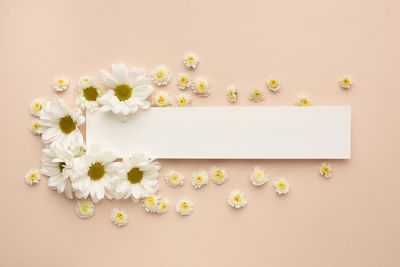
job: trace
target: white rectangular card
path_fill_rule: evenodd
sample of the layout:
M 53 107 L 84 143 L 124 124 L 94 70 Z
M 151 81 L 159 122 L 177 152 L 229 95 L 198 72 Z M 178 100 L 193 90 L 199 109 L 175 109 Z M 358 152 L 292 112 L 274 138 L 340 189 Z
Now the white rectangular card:
M 125 122 L 121 122 L 112 112 L 101 112 L 87 113 L 87 122 L 86 139 L 88 147 L 95 144 L 114 151 L 121 157 L 127 156 L 133 153 L 147 153 L 156 158 L 183 159 L 349 159 L 351 155 L 351 108 L 346 106 L 331 107 L 327 106 L 309 107 L 299 107 L 277 106 L 275 107 L 198 107 L 180 108 L 176 107 L 158 108 L 153 108 L 135 113 Z

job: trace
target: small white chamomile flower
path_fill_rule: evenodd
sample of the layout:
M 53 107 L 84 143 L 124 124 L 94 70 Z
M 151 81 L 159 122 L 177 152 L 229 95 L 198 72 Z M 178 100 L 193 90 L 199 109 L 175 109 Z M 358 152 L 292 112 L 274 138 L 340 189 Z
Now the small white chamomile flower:
M 30 130 L 33 135 L 41 135 L 43 132 L 43 128 L 40 122 L 41 121 L 37 119 L 33 119 L 35 120 L 32 120 L 30 126 Z
M 102 91 L 100 87 L 94 83 L 93 78 L 89 76 L 82 76 L 76 87 L 77 95 L 76 100 L 76 104 L 80 109 L 85 110 L 85 109 L 91 112 L 96 111 L 99 107 L 99 105 L 98 100 L 102 94 Z
M 209 177 L 207 171 L 203 170 L 201 170 L 193 172 L 191 179 L 191 183 L 194 188 L 199 189 L 208 183 L 209 179 Z
M 38 184 L 41 178 L 39 171 L 40 170 L 34 169 L 30 170 L 29 170 L 25 176 L 25 182 L 30 185 Z
M 210 170 L 209 175 L 212 181 L 213 182 L 218 185 L 224 184 L 229 178 L 227 171 L 224 168 L 220 167 L 212 167 Z
M 310 106 L 311 104 L 311 102 L 309 98 L 306 98 L 308 97 L 304 94 L 302 94 L 298 96 L 298 99 L 296 103 L 299 106 Z
M 191 83 L 191 79 L 189 75 L 190 74 L 184 73 L 179 73 L 177 80 L 177 87 L 181 90 L 185 90 L 190 87 L 191 87 L 192 81 Z
M 69 83 L 69 79 L 64 76 L 55 76 L 52 82 L 52 88 L 57 92 L 62 92 L 68 89 Z
M 94 203 L 90 200 L 86 199 L 84 200 L 77 200 L 75 210 L 75 212 L 79 218 L 83 219 L 87 219 L 93 216 L 94 212 L 95 212 L 95 208 Z
M 233 85 L 232 85 L 228 87 L 226 91 L 226 98 L 229 102 L 234 103 L 237 101 L 237 88 Z
M 153 213 L 157 212 L 160 201 L 160 199 L 158 196 L 154 195 L 150 195 L 146 197 L 145 196 L 143 203 L 143 207 L 145 211 L 149 213 Z
M 176 97 L 176 102 L 178 107 L 186 107 L 190 106 L 192 102 L 192 96 L 186 93 L 178 93 Z
M 193 210 L 194 210 L 194 206 L 193 202 L 189 199 L 185 197 L 179 200 L 176 205 L 176 212 L 179 214 L 184 216 L 192 214 Z
M 160 214 L 161 215 L 166 213 L 169 208 L 169 201 L 167 199 L 161 198 L 159 202 L 157 210 L 157 214 Z
M 252 171 L 250 175 L 250 179 L 251 183 L 255 186 L 261 186 L 265 184 L 269 179 L 269 175 L 264 171 L 266 170 L 260 167 L 256 166 L 255 166 Z
M 158 86 L 164 86 L 168 84 L 171 78 L 171 74 L 169 69 L 166 66 L 162 65 L 158 65 L 152 70 L 151 74 L 151 78 L 154 83 Z
M 276 193 L 280 195 L 287 194 L 289 191 L 290 187 L 287 181 L 283 178 L 276 179 L 278 180 L 273 181 L 273 185 Z
M 238 190 L 236 190 L 231 192 L 228 198 L 228 204 L 232 207 L 236 209 L 243 208 L 247 205 L 247 199 L 246 195 L 242 192 Z
M 159 91 L 161 92 L 157 92 L 152 98 L 152 105 L 156 107 L 165 107 L 170 105 L 171 103 L 171 99 L 168 93 L 163 91 Z
M 340 83 L 341 88 L 345 89 L 349 89 L 352 85 L 352 81 L 351 80 L 348 76 L 344 76 L 343 78 L 339 80 L 339 85 Z
M 197 66 L 199 62 L 199 60 L 198 56 L 194 53 L 189 52 L 184 55 L 183 62 L 186 68 L 189 69 L 196 69 Z
M 120 227 L 127 225 L 129 220 L 129 217 L 126 211 L 123 211 L 125 210 L 115 208 L 115 209 L 112 210 L 111 215 L 111 221 L 115 226 Z
M 196 95 L 205 97 L 209 95 L 209 85 L 208 81 L 204 78 L 198 77 L 200 78 L 196 78 L 192 84 L 192 89 L 193 91 Z
M 166 182 L 169 186 L 174 188 L 177 187 L 182 186 L 184 183 L 184 175 L 181 173 L 173 169 L 170 169 L 165 173 L 164 178 Z
M 249 99 L 250 100 L 254 102 L 259 102 L 264 99 L 265 93 L 263 89 L 255 88 L 251 90 L 248 97 Z
M 271 79 L 267 81 L 266 82 L 267 86 L 269 89 L 270 90 L 275 93 L 279 91 L 280 87 L 281 86 L 279 81 L 276 79 Z
M 45 102 L 44 100 L 40 99 L 34 99 L 30 104 L 29 109 L 32 115 L 39 117 L 39 114 L 42 109 L 43 109 Z
M 330 178 L 332 175 L 332 169 L 331 167 L 328 163 L 325 162 L 321 163 L 321 164 L 319 168 L 319 173 L 320 175 L 325 177 L 326 178 Z

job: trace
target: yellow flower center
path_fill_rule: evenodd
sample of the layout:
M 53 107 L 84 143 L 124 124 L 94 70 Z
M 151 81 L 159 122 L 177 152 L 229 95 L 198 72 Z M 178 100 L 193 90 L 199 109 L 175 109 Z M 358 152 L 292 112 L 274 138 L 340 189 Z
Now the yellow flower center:
M 239 203 L 241 202 L 241 196 L 239 195 L 235 195 L 233 198 L 234 203 L 238 204 Z
M 323 173 L 325 174 L 329 174 L 330 172 L 330 168 L 326 166 L 324 167 L 323 168 Z
M 84 89 L 83 90 L 83 94 L 86 100 L 89 101 L 96 101 L 96 100 L 98 96 L 98 92 L 96 88 L 92 86 L 91 86 L 89 87 L 88 87 Z
M 206 83 L 202 82 L 199 82 L 197 85 L 197 90 L 202 93 L 203 93 L 207 90 L 207 86 Z
M 166 97 L 162 96 L 159 96 L 157 100 L 158 104 L 161 105 L 165 105 L 167 101 L 166 102 Z
M 58 86 L 60 86 L 64 85 L 65 81 L 62 79 L 58 79 L 56 82 Z
M 188 78 L 186 76 L 182 76 L 180 79 L 180 83 L 184 85 L 186 85 L 188 82 Z
M 203 179 L 203 177 L 199 175 L 195 177 L 195 181 L 198 183 L 202 183 Z
M 95 162 L 90 166 L 88 171 L 87 174 L 90 178 L 91 180 L 96 181 L 100 180 L 104 175 L 105 173 L 105 168 L 103 164 L 99 162 Z
M 72 132 L 76 129 L 76 125 L 71 116 L 69 115 L 66 116 L 60 119 L 59 124 L 59 126 L 61 130 L 64 134 L 69 134 Z
M 84 215 L 88 215 L 90 207 L 89 208 L 89 203 L 83 202 L 85 203 L 81 203 L 79 207 L 79 209 L 80 213 Z
M 153 197 L 147 197 L 145 200 L 145 204 L 147 207 L 151 207 L 155 205 L 156 203 L 156 199 Z
M 277 184 L 277 188 L 281 191 L 284 191 L 286 187 L 286 184 L 284 182 L 280 182 Z
M 133 90 L 133 88 L 128 85 L 124 84 L 120 84 L 119 86 L 118 84 L 114 90 L 115 97 L 116 96 L 119 100 L 120 101 L 124 101 L 128 100 L 132 96 Z
M 41 129 L 41 124 L 38 122 L 34 122 L 32 125 L 32 130 L 36 131 L 40 129 Z
M 37 102 L 33 104 L 32 108 L 33 108 L 35 112 L 40 112 L 42 109 L 42 103 L 38 102 Z
M 222 171 L 218 170 L 214 172 L 214 178 L 217 180 L 221 180 L 222 179 L 224 175 L 223 175 Z
M 180 106 L 184 106 L 188 103 L 187 102 L 186 98 L 183 98 L 183 97 L 178 100 Z
M 269 84 L 270 87 L 272 88 L 276 88 L 278 85 L 278 81 L 276 80 L 271 80 Z
M 188 56 L 187 59 L 188 62 L 191 63 L 195 63 L 196 59 L 194 56 Z
M 132 184 L 136 184 L 140 182 L 142 179 L 144 175 L 143 171 L 142 171 L 138 168 L 137 167 L 133 167 L 127 174 L 128 179 Z
M 181 209 L 182 211 L 186 211 L 190 209 L 190 205 L 187 201 L 183 201 L 181 204 Z
M 156 72 L 156 77 L 159 79 L 161 79 L 165 77 L 166 75 L 166 73 L 162 70 L 160 70 Z

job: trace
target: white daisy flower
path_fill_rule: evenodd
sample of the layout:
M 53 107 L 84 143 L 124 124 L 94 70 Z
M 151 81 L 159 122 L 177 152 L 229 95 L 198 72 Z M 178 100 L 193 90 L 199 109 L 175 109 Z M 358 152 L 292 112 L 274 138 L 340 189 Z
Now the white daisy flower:
M 232 207 L 236 209 L 243 208 L 247 205 L 247 198 L 245 194 L 238 190 L 236 190 L 231 192 L 228 198 L 228 204 Z
M 171 103 L 171 99 L 168 93 L 163 91 L 158 91 L 152 98 L 152 102 L 153 106 L 158 107 L 165 107 L 170 105 Z
M 194 210 L 194 206 L 193 202 L 189 199 L 185 197 L 179 200 L 176 205 L 176 212 L 179 214 L 184 216 L 192 214 L 193 210 Z
M 173 187 L 173 188 L 182 186 L 184 183 L 184 175 L 181 173 L 173 169 L 170 169 L 165 173 L 164 178 L 167 184 L 171 187 Z
M 166 66 L 162 65 L 158 65 L 152 70 L 151 74 L 151 78 L 154 83 L 158 86 L 164 86 L 168 84 L 171 78 L 171 74 L 169 69 Z
M 43 128 L 41 124 L 40 125 L 40 120 L 36 119 L 34 119 L 33 121 L 32 119 L 30 126 L 30 130 L 33 135 L 41 135 L 43 132 Z
M 277 179 L 278 180 L 273 181 L 273 185 L 276 193 L 280 195 L 289 193 L 290 187 L 288 183 L 285 179 L 281 178 Z
M 55 76 L 52 82 L 52 88 L 57 92 L 62 92 L 68 89 L 69 83 L 69 79 L 64 76 Z
M 72 112 L 61 98 L 58 98 L 54 101 L 46 102 L 45 106 L 40 113 L 40 123 L 43 127 L 42 139 L 45 144 L 60 146 L 67 149 L 72 149 L 83 145 L 84 141 L 81 133 L 78 127 L 84 123 L 85 119 L 80 109 L 76 107 Z
M 332 169 L 331 167 L 328 163 L 325 162 L 321 163 L 321 164 L 319 168 L 319 173 L 320 175 L 325 177 L 326 178 L 330 178 L 332 175 Z
M 118 227 L 122 227 L 128 224 L 129 220 L 129 217 L 126 211 L 124 210 L 115 208 L 115 209 L 112 210 L 111 215 L 111 221 L 114 225 Z
M 196 78 L 192 84 L 192 91 L 197 95 L 205 97 L 209 95 L 209 85 L 208 81 L 204 78 L 199 77 L 201 78 Z
M 259 102 L 264 99 L 265 93 L 263 89 L 260 89 L 256 88 L 251 90 L 248 97 L 249 99 L 250 100 L 254 102 Z
M 191 179 L 191 183 L 194 188 L 198 189 L 202 187 L 207 184 L 208 184 L 209 178 L 207 171 L 203 170 L 201 170 L 193 172 Z
M 177 87 L 181 90 L 185 90 L 190 87 L 191 87 L 192 81 L 191 83 L 191 79 L 189 75 L 190 74 L 184 73 L 179 73 L 177 80 Z
M 161 165 L 153 159 L 147 157 L 143 154 L 135 154 L 128 158 L 124 158 L 121 163 L 116 166 L 118 173 L 118 177 L 115 182 L 115 197 L 118 199 L 124 199 L 131 198 L 134 202 L 138 202 L 141 199 L 150 195 L 157 193 L 158 189 L 158 182 L 159 170 L 161 169 Z
M 94 83 L 93 78 L 89 76 L 83 76 L 76 87 L 77 93 L 76 102 L 76 105 L 79 107 L 83 110 L 88 110 L 89 112 L 93 112 L 99 108 L 99 105 L 98 100 L 101 95 L 102 92 L 100 87 Z
M 199 62 L 199 59 L 197 55 L 191 52 L 184 54 L 183 62 L 186 68 L 189 69 L 196 69 Z
M 150 104 L 147 99 L 153 91 L 153 87 L 149 83 L 148 79 L 143 69 L 129 69 L 123 64 L 113 64 L 111 73 L 104 70 L 100 70 L 100 77 L 102 78 L 104 87 L 109 90 L 99 98 L 99 103 L 102 105 L 100 109 L 102 111 L 112 111 L 113 113 L 118 115 L 119 119 L 123 121 L 127 119 L 129 114 L 133 114 L 139 109 L 149 109 Z
M 178 93 L 176 97 L 177 106 L 180 107 L 186 107 L 190 106 L 192 102 L 192 96 L 186 93 Z
M 229 102 L 234 103 L 237 101 L 237 88 L 233 85 L 232 85 L 228 87 L 226 91 L 226 98 Z
M 157 214 L 160 214 L 161 215 L 166 213 L 169 208 L 169 201 L 167 199 L 161 198 L 159 202 L 157 210 Z
M 31 114 L 35 116 L 39 117 L 40 112 L 43 108 L 45 104 L 45 101 L 41 99 L 34 99 L 30 104 L 29 109 Z
M 41 174 L 49 177 L 48 181 L 48 185 L 51 189 L 56 190 L 60 194 L 64 193 L 66 197 L 73 200 L 73 192 L 71 182 L 71 178 L 73 174 L 73 163 L 75 156 L 71 151 L 58 146 L 52 146 L 42 150 L 42 156 L 41 158 L 42 166 L 40 170 Z
M 269 89 L 270 90 L 275 93 L 279 91 L 280 87 L 281 86 L 279 81 L 276 79 L 271 79 L 267 81 L 266 82 L 267 86 Z
M 209 175 L 211 178 L 212 182 L 213 182 L 218 185 L 224 184 L 229 178 L 227 171 L 223 168 L 219 167 L 212 167 L 209 173 Z
M 265 184 L 269 179 L 269 175 L 266 173 L 265 169 L 261 168 L 262 167 L 255 166 L 252 171 L 250 175 L 250 180 L 253 185 L 257 186 L 261 186 Z
M 112 152 L 108 151 L 102 151 L 98 146 L 93 146 L 87 150 L 86 154 L 75 159 L 73 163 L 73 169 L 74 173 L 72 177 L 72 188 L 74 189 L 76 197 L 80 199 L 85 199 L 90 196 L 95 204 L 105 197 L 109 199 L 113 199 L 114 187 L 113 183 L 117 178 L 116 166 L 119 164 L 113 162 L 116 158 Z
M 350 78 L 348 76 L 344 76 L 343 78 L 339 80 L 339 85 L 340 83 L 341 88 L 346 89 L 350 89 L 351 85 L 352 87 L 352 82 Z
M 93 216 L 95 211 L 95 207 L 93 202 L 90 200 L 77 200 L 75 210 L 75 212 L 79 218 L 83 219 L 87 219 Z
M 308 97 L 304 94 L 302 94 L 298 96 L 298 99 L 296 103 L 299 106 L 310 106 L 311 104 L 311 102 Z
M 41 179 L 39 171 L 36 169 L 31 169 L 33 170 L 29 170 L 25 176 L 25 182 L 30 185 L 38 184 Z
M 145 196 L 143 203 L 143 207 L 145 211 L 149 213 L 153 213 L 157 212 L 159 207 L 160 201 L 160 197 L 159 197 L 155 195 L 150 195 L 146 197 Z

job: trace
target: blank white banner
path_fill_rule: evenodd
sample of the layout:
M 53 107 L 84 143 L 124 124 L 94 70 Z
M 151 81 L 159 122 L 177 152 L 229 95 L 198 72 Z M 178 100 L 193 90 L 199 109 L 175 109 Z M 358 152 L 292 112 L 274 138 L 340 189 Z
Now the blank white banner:
M 87 113 L 87 146 L 97 144 L 114 151 L 122 158 L 133 153 L 146 153 L 156 158 L 183 159 L 349 159 L 351 155 L 351 107 L 288 107 L 281 107 L 197 107 L 179 108 L 175 107 L 159 108 L 151 108 L 145 111 L 140 111 L 130 117 L 128 121 L 122 123 L 112 112 L 101 112 Z

